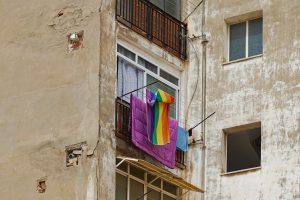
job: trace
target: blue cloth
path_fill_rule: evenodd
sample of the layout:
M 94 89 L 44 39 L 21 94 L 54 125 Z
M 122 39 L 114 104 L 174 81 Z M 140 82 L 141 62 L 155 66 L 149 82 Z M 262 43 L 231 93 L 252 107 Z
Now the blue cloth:
M 189 151 L 188 150 L 188 132 L 183 128 L 179 126 L 178 127 L 178 133 L 176 145 L 177 148 L 185 152 Z

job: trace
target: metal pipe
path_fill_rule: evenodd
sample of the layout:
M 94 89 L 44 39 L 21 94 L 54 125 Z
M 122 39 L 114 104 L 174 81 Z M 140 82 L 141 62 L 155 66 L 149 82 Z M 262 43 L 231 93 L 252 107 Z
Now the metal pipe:
M 206 2 L 207 1 L 203 0 L 202 13 L 202 60 L 202 107 L 202 119 L 203 121 L 206 115 L 206 55 L 206 49 L 208 41 L 206 38 L 205 31 L 205 8 Z M 201 124 L 202 136 L 203 141 L 202 156 L 202 187 L 205 191 L 206 189 L 206 122 L 205 122 Z M 203 192 L 202 199 L 205 200 L 205 195 Z

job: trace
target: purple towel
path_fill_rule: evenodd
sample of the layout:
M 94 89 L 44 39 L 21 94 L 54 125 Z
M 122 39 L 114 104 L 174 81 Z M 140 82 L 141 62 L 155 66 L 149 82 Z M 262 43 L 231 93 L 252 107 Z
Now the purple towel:
M 133 144 L 147 153 L 166 166 L 170 168 L 175 168 L 176 147 L 177 135 L 178 123 L 175 119 L 170 119 L 170 143 L 165 145 L 159 146 L 151 144 L 148 139 L 147 130 L 146 104 L 143 101 L 132 95 L 131 98 L 131 106 L 130 110 L 131 114 L 131 119 L 130 123 L 131 127 L 132 139 Z

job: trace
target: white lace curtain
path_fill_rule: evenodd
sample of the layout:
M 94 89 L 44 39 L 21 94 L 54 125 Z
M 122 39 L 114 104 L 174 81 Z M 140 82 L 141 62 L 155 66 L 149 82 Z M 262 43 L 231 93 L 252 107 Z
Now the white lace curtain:
M 144 72 L 136 67 L 132 64 L 125 60 L 125 59 L 118 57 L 118 88 L 117 95 L 120 96 L 127 93 L 144 86 Z M 143 89 L 132 93 L 133 95 L 137 96 L 142 99 L 143 97 Z M 129 102 L 130 100 L 130 94 L 124 96 L 123 99 Z

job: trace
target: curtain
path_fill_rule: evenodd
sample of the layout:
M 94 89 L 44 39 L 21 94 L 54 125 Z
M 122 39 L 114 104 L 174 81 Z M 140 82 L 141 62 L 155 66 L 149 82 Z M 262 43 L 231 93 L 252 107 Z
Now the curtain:
M 118 96 L 122 96 L 122 95 L 137 89 L 144 86 L 144 72 L 136 67 L 132 64 L 122 58 L 118 57 L 118 89 L 117 94 Z M 142 99 L 143 99 L 143 89 L 137 91 L 132 93 L 134 95 Z M 122 98 L 128 102 L 130 101 L 130 94 L 127 95 Z

